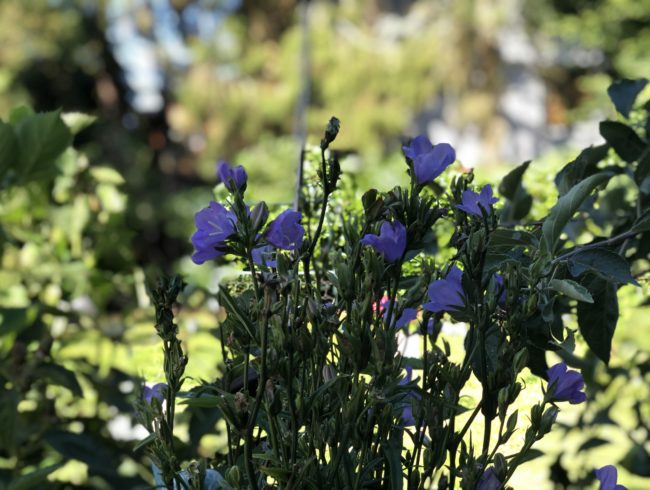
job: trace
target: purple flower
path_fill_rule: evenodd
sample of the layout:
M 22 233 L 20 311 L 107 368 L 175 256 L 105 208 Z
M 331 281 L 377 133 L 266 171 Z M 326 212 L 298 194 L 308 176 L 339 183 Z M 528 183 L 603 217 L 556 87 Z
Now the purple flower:
M 405 308 L 399 318 L 396 320 L 395 325 L 396 328 L 402 328 L 408 326 L 410 322 L 411 322 L 417 318 L 417 309 L 413 308 Z
M 428 138 L 424 135 L 419 135 L 411 141 L 408 146 L 403 146 L 403 152 L 413 163 L 413 170 L 418 184 L 427 184 L 432 182 L 437 177 L 450 165 L 455 161 L 456 157 L 455 151 L 452 146 L 446 143 L 440 143 L 436 145 L 432 145 Z
M 275 248 L 271 245 L 266 245 L 258 246 L 251 251 L 253 260 L 255 264 L 272 268 L 276 267 L 277 263 L 275 260 L 271 260 L 275 252 Z
M 499 480 L 497 476 L 496 472 L 493 467 L 489 467 L 483 474 L 480 479 L 477 485 L 476 490 L 498 490 L 502 484 Z
M 156 399 L 162 404 L 165 398 L 163 391 L 169 387 L 166 383 L 158 383 L 152 387 L 144 386 L 143 395 L 143 399 L 147 404 L 151 404 L 153 399 Z
M 450 270 L 445 278 L 434 281 L 429 285 L 428 294 L 430 301 L 422 306 L 429 311 L 438 312 L 462 309 L 465 305 L 464 296 L 464 292 L 462 286 L 462 279 L 463 273 L 455 264 Z
M 201 210 L 195 216 L 195 223 L 198 230 L 192 235 L 191 240 L 196 250 L 191 259 L 197 264 L 201 264 L 208 260 L 221 256 L 225 253 L 225 242 L 235 231 L 236 216 L 233 212 L 228 210 L 220 204 L 212 201 L 208 207 Z
M 219 161 L 217 171 L 219 178 L 230 192 L 234 192 L 233 183 L 237 189 L 241 190 L 245 187 L 247 180 L 247 174 L 243 166 L 232 166 L 228 163 L 224 161 Z
M 403 427 L 416 426 L 416 421 L 413 415 L 411 403 L 410 403 L 409 399 L 414 398 L 419 400 L 422 397 L 414 390 L 409 391 L 404 400 L 402 407 L 402 412 L 400 418 L 400 425 Z M 399 385 L 405 385 L 412 381 L 412 368 L 409 366 L 405 366 L 406 374 L 403 379 L 399 383 Z
M 303 238 L 305 231 L 303 227 L 300 223 L 302 216 L 300 212 L 287 209 L 275 218 L 270 224 L 265 234 L 266 240 L 275 247 L 286 250 L 294 250 L 298 248 L 302 245 Z
M 628 490 L 625 486 L 617 484 L 617 470 L 615 466 L 611 465 L 608 465 L 594 471 L 596 478 L 600 481 L 600 485 L 599 490 Z
M 586 394 L 581 391 L 584 385 L 584 381 L 582 375 L 576 371 L 567 371 L 567 366 L 564 362 L 560 362 L 547 370 L 549 390 L 553 390 L 551 394 L 554 401 L 568 401 L 572 404 L 578 404 L 586 400 Z
M 455 207 L 466 213 L 481 217 L 482 215 L 481 209 L 479 205 L 483 207 L 488 215 L 491 214 L 491 206 L 498 201 L 498 198 L 493 197 L 493 192 L 490 184 L 486 184 L 479 194 L 470 190 L 463 191 L 462 196 L 462 203 Z
M 406 229 L 403 224 L 398 221 L 392 222 L 384 221 L 381 226 L 379 235 L 367 234 L 360 240 L 361 244 L 370 246 L 383 256 L 386 261 L 391 262 L 401 259 L 405 251 L 407 238 L 406 233 Z

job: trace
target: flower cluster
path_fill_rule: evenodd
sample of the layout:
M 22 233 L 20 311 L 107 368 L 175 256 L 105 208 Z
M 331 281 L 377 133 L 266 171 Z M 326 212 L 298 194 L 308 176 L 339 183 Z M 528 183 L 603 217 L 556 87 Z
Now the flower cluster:
M 195 251 L 192 257 L 193 263 L 200 264 L 234 251 L 229 242 L 238 238 L 245 243 L 245 237 L 237 236 L 247 226 L 239 226 L 238 217 L 245 216 L 249 223 L 249 228 L 257 228 L 268 219 L 268 210 L 265 206 L 257 207 L 251 212 L 242 200 L 236 199 L 229 209 L 213 200 L 208 207 L 201 210 L 195 216 L 196 231 L 191 238 Z M 288 209 L 280 213 L 268 226 L 263 235 L 255 235 L 256 246 L 250 251 L 255 264 L 267 267 L 276 267 L 276 262 L 273 258 L 277 249 L 293 251 L 301 248 L 305 231 L 301 223 L 302 213 Z M 243 196 L 247 183 L 247 173 L 242 166 L 234 167 L 221 160 L 217 167 L 217 174 L 230 193 Z M 240 213 L 237 213 L 234 206 L 238 206 Z

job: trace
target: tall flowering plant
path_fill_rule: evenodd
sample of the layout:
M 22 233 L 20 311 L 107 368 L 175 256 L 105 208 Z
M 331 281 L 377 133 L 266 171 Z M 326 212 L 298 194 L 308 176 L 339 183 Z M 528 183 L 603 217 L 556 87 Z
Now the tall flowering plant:
M 637 246 L 650 226 L 641 192 L 629 222 L 612 236 L 573 246 L 561 233 L 576 214 L 594 201 L 587 198 L 605 187 L 616 170 L 596 167 L 594 158 L 569 163 L 557 176 L 560 198 L 543 221 L 524 222 L 532 200 L 521 182 L 528 163 L 512 171 L 499 186 L 499 199 L 490 185 L 475 186 L 472 174 L 456 176 L 442 193 L 438 180 L 455 161 L 454 147 L 445 143 L 432 144 L 424 135 L 416 137 L 403 147 L 410 185 L 383 192 L 373 189 L 362 195 L 362 210 L 328 218 L 341 173 L 336 152 L 330 148 L 339 131 L 339 121 L 332 117 L 321 143 L 317 183 L 321 193 L 301 196 L 299 207 L 270 212 L 266 203 L 246 201 L 247 175 L 243 168 L 220 163 L 219 174 L 231 197 L 222 203 L 213 202 L 197 213 L 193 261 L 200 265 L 212 260 L 239 261 L 246 273 L 239 282 L 222 285 L 217 298 L 227 314 L 218 330 L 222 347 L 223 377 L 180 394 L 180 380 L 169 376 L 167 388 L 144 392 L 151 429 L 174 426 L 169 416 L 178 395 L 186 406 L 217 411 L 227 426 L 224 446 L 209 464 L 194 472 L 163 460 L 170 447 L 164 436 L 154 452 L 168 486 L 189 484 L 204 489 L 209 473 L 221 488 L 321 488 L 324 482 L 335 488 L 425 488 L 502 489 L 531 454 L 532 447 L 551 430 L 562 405 L 584 403 L 589 397 L 579 367 L 579 358 L 570 353 L 573 340 L 562 319 L 573 311 L 590 350 L 607 363 L 614 328 L 590 314 L 598 299 L 622 283 L 635 283 L 625 257 L 626 246 Z M 522 371 L 527 368 L 541 379 L 542 393 L 524 422 L 515 406 L 523 388 Z M 463 353 L 456 362 L 441 330 L 447 320 L 466 325 Z M 437 229 L 453 227 L 451 260 L 439 261 L 427 252 L 437 240 Z M 420 355 L 409 358 L 397 347 L 400 330 L 419 338 Z M 615 468 L 605 467 L 593 473 L 607 489 L 617 485 Z M 472 382 L 480 386 L 480 395 L 469 407 L 461 402 Z M 554 351 L 565 359 L 548 367 L 546 352 Z M 614 136 L 610 143 L 616 153 L 626 151 Z M 647 168 L 634 161 L 635 172 L 648 174 Z M 165 408 L 155 400 L 165 396 Z M 169 355 L 185 355 L 173 349 Z

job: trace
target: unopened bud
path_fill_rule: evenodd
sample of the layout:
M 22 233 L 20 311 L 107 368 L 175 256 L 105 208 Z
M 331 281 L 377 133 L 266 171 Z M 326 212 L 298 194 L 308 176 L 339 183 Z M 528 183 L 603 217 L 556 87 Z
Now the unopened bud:
M 526 312 L 528 315 L 532 315 L 536 311 L 537 307 L 537 298 L 535 295 L 531 295 L 528 299 L 527 301 L 526 308 Z
M 515 410 L 508 418 L 506 425 L 507 432 L 512 433 L 515 429 L 517 424 L 518 418 L 518 410 Z
M 540 431 L 541 435 L 548 433 L 551 429 L 557 417 L 559 410 L 557 407 L 549 407 L 544 413 L 541 419 L 540 427 Z
M 240 488 L 240 469 L 236 466 L 231 466 L 225 473 L 225 478 L 228 483 L 234 488 Z
M 234 404 L 236 411 L 240 414 L 247 413 L 248 409 L 248 400 L 245 394 L 239 392 L 235 394 L 234 400 Z
M 337 374 L 335 368 L 331 365 L 328 364 L 322 367 L 322 374 L 324 382 L 327 382 L 332 380 L 335 379 Z
M 320 147 L 324 150 L 328 148 L 329 144 L 333 142 L 337 136 L 340 129 L 340 120 L 333 116 L 330 120 L 325 131 L 324 137 L 321 141 Z
M 515 354 L 513 364 L 515 373 L 517 374 L 521 372 L 527 364 L 528 360 L 528 352 L 526 348 L 523 348 Z
M 254 233 L 258 231 L 263 227 L 267 220 L 269 215 L 268 207 L 264 201 L 260 201 L 251 211 L 251 220 Z
M 498 478 L 501 482 L 504 480 L 507 473 L 507 462 L 505 458 L 502 453 L 496 453 L 494 459 L 494 468 Z
M 542 406 L 540 405 L 534 405 L 531 409 L 531 422 L 533 426 L 537 426 L 540 424 L 542 415 Z
M 273 401 L 275 392 L 275 387 L 271 379 L 267 379 L 265 386 L 265 394 L 268 401 L 271 402 Z

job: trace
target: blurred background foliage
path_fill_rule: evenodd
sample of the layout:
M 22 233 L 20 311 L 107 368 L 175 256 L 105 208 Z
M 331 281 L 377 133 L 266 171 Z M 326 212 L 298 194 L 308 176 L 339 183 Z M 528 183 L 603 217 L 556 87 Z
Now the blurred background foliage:
M 525 182 L 534 199 L 533 217 L 556 200 L 551 176 L 582 147 L 600 142 L 596 121 L 614 114 L 605 93 L 612 80 L 650 75 L 650 0 L 569 0 L 545 2 L 530 0 L 351 0 L 298 2 L 294 0 L 0 0 L 0 118 L 7 124 L 27 116 L 14 108 L 27 105 L 38 112 L 62 109 L 72 145 L 50 156 L 57 173 L 2 185 L 0 191 L 1 343 L 3 393 L 0 408 L 6 421 L 0 446 L 0 478 L 6 483 L 39 467 L 62 487 L 129 488 L 149 482 L 147 463 L 128 440 L 143 437 L 133 425 L 132 403 L 141 391 L 133 375 L 154 383 L 162 379 L 161 354 L 152 325 L 152 309 L 146 296 L 147 277 L 181 271 L 190 283 L 178 322 L 191 358 L 187 373 L 199 380 L 217 377 L 220 348 L 211 332 L 220 310 L 210 295 L 228 268 L 195 267 L 189 260 L 193 216 L 213 195 L 215 162 L 221 158 L 247 166 L 251 196 L 272 203 L 291 202 L 302 132 L 314 144 L 332 113 L 344 122 L 340 138 L 349 193 L 372 186 L 384 189 L 407 178 L 399 147 L 405 138 L 425 131 L 433 140 L 453 143 L 464 168 L 475 167 L 479 180 L 494 182 L 514 164 L 535 158 Z M 597 402 L 575 419 L 588 426 L 566 454 L 583 456 L 562 458 L 555 447 L 553 473 L 558 489 L 584 475 L 587 449 L 598 458 L 625 457 L 629 488 L 648 488 L 648 430 L 605 419 L 613 402 L 642 422 L 650 417 L 647 400 L 648 344 L 647 287 L 640 291 L 627 286 L 619 292 L 624 307 L 614 343 L 613 371 L 592 360 L 592 384 L 601 390 Z M 201 437 L 215 421 L 187 413 L 187 442 L 208 457 L 210 445 Z M 540 488 L 549 488 L 547 464 L 529 469 Z M 579 454 L 586 432 L 595 440 Z M 72 112 L 93 115 L 92 121 Z

